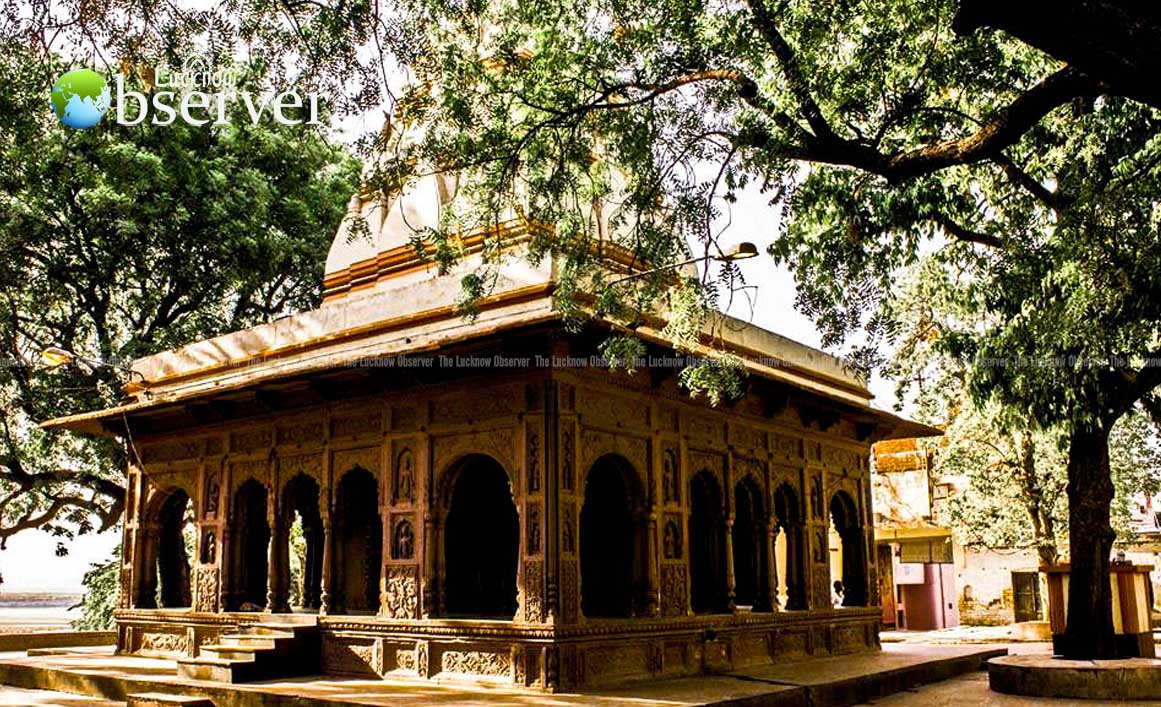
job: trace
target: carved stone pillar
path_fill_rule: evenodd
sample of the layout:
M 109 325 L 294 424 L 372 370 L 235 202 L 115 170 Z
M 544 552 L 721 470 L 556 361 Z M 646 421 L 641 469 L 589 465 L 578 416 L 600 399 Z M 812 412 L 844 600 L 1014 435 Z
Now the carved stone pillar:
M 220 551 L 218 559 L 220 571 L 219 587 L 220 599 L 220 610 L 225 611 L 233 610 L 236 605 L 233 590 L 234 578 L 232 538 L 232 530 L 230 522 L 226 522 L 221 525 Z
M 429 513 L 424 515 L 424 533 L 423 542 L 424 552 L 423 563 L 421 616 L 426 619 L 439 615 L 435 590 L 437 582 L 436 572 L 437 572 L 436 560 L 438 541 L 436 519 Z
M 332 521 L 329 506 L 324 503 L 320 509 L 322 528 L 322 560 L 319 603 L 319 615 L 324 616 L 328 613 L 330 606 L 330 591 L 332 583 Z
M 763 544 L 761 551 L 765 561 L 765 586 L 758 601 L 761 609 L 767 611 L 776 611 L 778 607 L 777 593 L 778 587 L 778 578 L 775 545 L 778 532 L 778 528 L 772 520 L 768 520 L 763 533 Z
M 660 591 L 659 568 L 657 532 L 658 534 L 658 516 L 656 510 L 651 508 L 646 514 L 646 551 L 647 567 L 645 607 L 647 616 L 654 617 L 660 615 Z
M 139 543 L 139 561 L 136 567 L 136 573 L 138 577 L 135 607 L 149 609 L 158 608 L 157 595 L 158 586 L 157 565 L 160 541 L 160 527 L 156 525 L 144 525 L 139 527 L 139 533 L 148 540 Z
M 735 599 L 736 583 L 733 550 L 732 532 L 735 518 L 732 512 L 726 516 L 724 523 L 726 586 L 725 606 L 730 612 L 735 609 Z
M 281 576 L 279 547 L 282 543 L 282 524 L 273 493 L 268 495 L 267 508 L 267 522 L 270 529 L 267 552 L 267 587 L 265 611 L 270 614 L 279 610 Z
M 446 529 L 445 518 L 441 516 L 436 522 L 436 539 L 434 543 L 434 573 L 436 588 L 435 606 L 438 616 L 446 616 L 446 568 L 440 558 L 439 548 Z

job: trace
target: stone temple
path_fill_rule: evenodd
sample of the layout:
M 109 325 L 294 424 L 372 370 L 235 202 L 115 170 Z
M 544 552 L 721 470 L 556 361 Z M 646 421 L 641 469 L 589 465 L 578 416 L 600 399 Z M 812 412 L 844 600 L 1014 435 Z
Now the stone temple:
M 553 296 L 562 268 L 551 256 L 534 266 L 516 255 L 503 261 L 475 319 L 465 319 L 455 305 L 463 272 L 440 273 L 409 242 L 416 231 L 435 224 L 457 185 L 446 177 L 427 177 L 389 201 L 356 195 L 350 207 L 368 222 L 370 237 L 356 238 L 341 227 L 327 259 L 324 300 L 319 309 L 137 360 L 128 400 L 118 407 L 49 421 L 45 428 L 121 436 L 131 448 L 117 623 L 119 653 L 173 657 L 188 677 L 237 681 L 296 674 L 379 676 L 409 680 L 468 680 L 547 691 L 578 690 L 648 679 L 725 671 L 811 656 L 878 650 L 880 617 L 867 460 L 872 442 L 937 432 L 871 407 L 865 382 L 835 358 L 739 320 L 726 319 L 705 346 L 738 354 L 748 366 L 747 394 L 740 402 L 715 408 L 681 391 L 674 366 L 647 366 L 632 375 L 583 364 L 616 327 L 596 314 L 583 331 L 566 330 Z M 598 254 L 612 274 L 641 269 L 633 254 L 601 223 Z M 668 355 L 660 320 L 632 329 L 656 356 Z M 534 226 L 515 218 L 498 226 L 505 246 L 519 249 Z M 467 235 L 462 269 L 478 265 L 485 238 Z M 845 584 L 840 607 L 833 604 L 832 573 Z

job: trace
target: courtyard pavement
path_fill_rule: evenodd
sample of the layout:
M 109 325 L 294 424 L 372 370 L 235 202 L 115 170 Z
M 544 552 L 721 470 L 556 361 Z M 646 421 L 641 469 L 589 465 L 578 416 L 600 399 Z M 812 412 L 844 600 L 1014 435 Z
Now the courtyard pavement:
M 918 635 L 907 636 L 909 640 L 886 644 L 882 653 L 833 657 L 779 665 L 748 671 L 746 677 L 710 676 L 694 679 L 664 681 L 586 695 L 515 693 L 507 690 L 434 683 L 346 680 L 288 680 L 240 688 L 324 699 L 331 704 L 391 705 L 397 707 L 457 706 L 522 707 L 593 705 L 603 707 L 681 706 L 732 698 L 741 702 L 760 695 L 774 696 L 784 689 L 789 693 L 796 687 L 840 683 L 874 672 L 891 672 L 908 665 L 966 654 L 980 645 L 946 645 L 950 636 L 927 635 L 928 642 Z M 990 691 L 986 672 L 980 671 L 906 690 L 859 704 L 881 707 L 915 706 L 932 707 L 1021 707 L 1028 705 L 1094 707 L 1099 704 L 1114 707 L 1161 705 L 1161 701 L 1105 702 L 1016 697 Z M 43 655 L 32 658 L 18 653 L 0 654 L 0 663 L 15 663 L 96 676 L 118 675 L 144 682 L 183 682 L 174 675 L 172 661 L 111 656 L 106 648 L 70 649 L 71 654 Z M 124 707 L 125 703 L 64 693 L 0 686 L 0 707 Z M 1039 643 L 992 644 L 1014 653 L 1049 653 L 1049 645 Z M 819 707 L 828 703 L 824 698 L 815 700 Z M 973 635 L 966 642 L 975 643 Z
M 926 707 L 1023 707 L 1033 705 L 1049 707 L 1136 707 L 1161 705 L 1161 701 L 1110 701 L 1039 698 L 1005 695 L 991 691 L 988 686 L 987 672 L 981 671 L 902 692 L 862 704 L 883 707 L 921 706 Z

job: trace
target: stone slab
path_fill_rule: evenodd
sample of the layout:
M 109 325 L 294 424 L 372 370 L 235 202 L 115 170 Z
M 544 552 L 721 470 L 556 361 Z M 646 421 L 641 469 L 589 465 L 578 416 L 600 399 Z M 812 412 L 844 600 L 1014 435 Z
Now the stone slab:
M 1069 660 L 1040 655 L 1014 655 L 994 658 L 988 661 L 989 684 L 992 690 L 1007 694 L 1044 697 L 1062 697 L 1093 700 L 1161 700 L 1161 659 L 1135 658 L 1101 661 Z
M 301 678 L 243 685 L 210 684 L 178 678 L 174 661 L 112 654 L 91 649 L 68 655 L 32 657 L 21 654 L 0 654 L 0 683 L 26 688 L 50 689 L 124 702 L 131 694 L 157 692 L 210 698 L 217 707 L 349 707 L 353 705 L 391 705 L 395 707 L 579 707 L 586 704 L 596 707 L 797 707 L 801 705 L 847 705 L 981 668 L 984 659 L 1004 650 L 974 646 L 891 646 L 881 652 L 805 660 L 736 673 L 656 681 L 626 687 L 575 694 L 522 692 L 473 684 L 449 684 L 399 680 L 355 680 L 324 677 Z

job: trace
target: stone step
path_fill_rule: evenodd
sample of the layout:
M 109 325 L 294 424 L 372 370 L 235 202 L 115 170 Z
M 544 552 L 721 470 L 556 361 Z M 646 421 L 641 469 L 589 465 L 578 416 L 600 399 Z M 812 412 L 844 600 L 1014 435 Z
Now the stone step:
M 221 636 L 217 643 L 201 647 L 197 658 L 183 658 L 178 660 L 178 674 L 189 679 L 236 683 L 287 677 L 318 672 L 319 664 L 317 619 L 311 622 L 289 623 L 283 621 L 261 622 L 240 627 L 237 632 Z
M 224 660 L 245 661 L 255 661 L 261 652 L 273 652 L 274 648 L 268 648 L 249 646 L 214 644 L 200 647 L 199 657 Z
M 293 627 L 284 625 L 276 626 L 272 626 L 258 624 L 247 626 L 240 629 L 240 635 L 244 635 L 261 636 L 275 638 L 294 638 L 296 635 L 296 628 L 300 630 L 306 627 Z
M 248 682 L 263 679 L 262 675 L 256 670 L 256 664 L 254 660 L 235 660 L 204 657 L 196 658 L 178 658 L 177 665 L 179 676 L 189 679 L 228 683 Z
M 169 707 L 173 706 L 186 707 L 216 707 L 210 698 L 181 695 L 174 695 L 163 693 L 140 693 L 127 696 L 127 707 Z
M 218 637 L 218 645 L 227 646 L 239 646 L 268 649 L 272 650 L 276 648 L 277 642 L 282 637 L 275 637 L 252 634 L 225 634 Z

